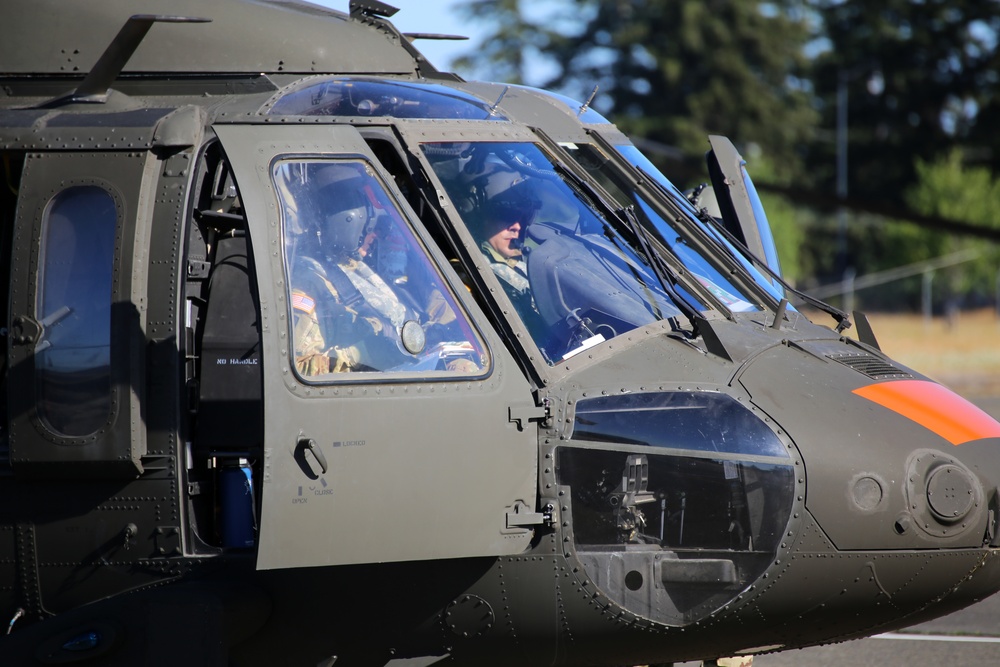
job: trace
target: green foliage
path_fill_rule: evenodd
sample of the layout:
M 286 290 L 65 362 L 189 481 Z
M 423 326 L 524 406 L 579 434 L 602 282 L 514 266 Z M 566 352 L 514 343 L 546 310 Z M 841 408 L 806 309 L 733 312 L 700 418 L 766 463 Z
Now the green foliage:
M 786 174 L 802 173 L 797 146 L 808 138 L 816 117 L 806 93 L 792 84 L 808 63 L 802 52 L 809 37 L 808 22 L 787 12 L 765 10 L 788 2 L 743 2 L 692 0 L 565 0 L 544 20 L 530 21 L 517 0 L 472 0 L 462 5 L 465 15 L 493 26 L 481 49 L 456 63 L 476 70 L 491 69 L 500 79 L 518 82 L 525 80 L 525 53 L 538 53 L 554 66 L 555 75 L 539 84 L 585 100 L 597 84 L 601 92 L 594 105 L 628 133 L 677 147 L 692 155 L 704 154 L 706 134 L 725 134 L 735 142 L 753 141 L 762 146 Z
M 988 168 L 964 165 L 962 150 L 953 149 L 944 158 L 931 162 L 918 159 L 914 162 L 918 182 L 906 191 L 906 201 L 917 212 L 980 224 L 987 227 L 1000 228 L 1000 181 Z M 994 243 L 923 232 L 924 239 L 937 241 L 940 254 L 969 250 L 977 252 L 978 258 L 948 271 L 947 286 L 952 295 L 962 295 L 970 299 L 989 298 L 994 292 L 1000 258 L 1000 248 Z
M 1000 227 L 1000 182 L 988 168 L 964 165 L 962 150 L 953 149 L 942 159 L 932 162 L 918 158 L 915 162 L 915 169 L 918 179 L 916 184 L 907 190 L 906 198 L 910 206 L 917 212 L 996 227 Z
M 810 77 L 823 118 L 821 127 L 835 128 L 839 91 L 845 95 L 849 134 L 849 191 L 856 196 L 903 202 L 903 192 L 915 183 L 914 157 L 930 162 L 957 146 L 993 147 L 991 159 L 995 169 L 1000 163 L 1000 142 L 995 131 L 978 118 L 979 110 L 997 103 L 997 33 L 1000 28 L 1000 14 L 997 3 L 978 0 L 812 0 L 820 19 L 816 34 L 828 48 L 820 51 L 813 61 Z M 816 163 L 834 165 L 834 143 L 814 142 L 809 149 Z M 830 171 L 827 182 L 834 181 Z
M 794 285 L 803 275 L 802 258 L 799 251 L 802 246 L 805 236 L 805 229 L 801 222 L 801 218 L 805 212 L 791 203 L 788 199 L 776 194 L 759 193 L 771 227 L 781 265 L 783 277 Z
M 474 50 L 459 58 L 453 63 L 454 67 L 461 70 L 489 72 L 491 79 L 521 85 L 527 81 L 525 72 L 527 60 L 537 55 L 538 47 L 544 46 L 547 38 L 542 29 L 522 16 L 520 9 L 520 0 L 470 0 L 458 7 L 459 12 L 469 20 L 489 25 L 493 28 L 487 39 Z

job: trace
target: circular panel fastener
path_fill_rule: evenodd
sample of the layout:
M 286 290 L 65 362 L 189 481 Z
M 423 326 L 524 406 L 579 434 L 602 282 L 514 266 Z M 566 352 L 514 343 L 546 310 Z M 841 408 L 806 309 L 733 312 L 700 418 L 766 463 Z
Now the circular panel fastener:
M 851 489 L 851 498 L 856 506 L 861 510 L 865 512 L 872 512 L 876 510 L 882 502 L 884 495 L 883 484 L 874 476 L 865 475 L 857 478 L 853 481 Z
M 967 532 L 970 546 L 980 543 L 971 532 L 986 528 L 988 520 L 983 488 L 977 476 L 957 458 L 939 450 L 925 449 L 913 451 L 907 463 L 905 489 L 909 513 L 913 521 L 913 525 L 926 535 L 936 538 L 953 538 Z
M 967 471 L 955 465 L 947 464 L 938 467 L 932 471 L 927 480 L 927 498 L 929 508 L 935 517 L 944 523 L 954 523 L 966 517 L 973 507 L 976 495 L 976 484 Z
M 455 635 L 462 637 L 475 637 L 484 635 L 494 625 L 495 619 L 494 613 L 489 603 L 481 597 L 474 595 L 465 595 L 449 603 L 443 615 L 445 624 Z

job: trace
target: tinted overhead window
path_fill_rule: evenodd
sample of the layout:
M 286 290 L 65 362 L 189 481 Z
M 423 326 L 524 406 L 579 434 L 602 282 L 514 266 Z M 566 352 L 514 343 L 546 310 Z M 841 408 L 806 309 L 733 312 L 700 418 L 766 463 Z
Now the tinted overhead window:
M 117 213 L 114 200 L 108 192 L 96 186 L 74 186 L 56 195 L 47 209 L 43 225 L 36 310 L 42 331 L 35 348 L 39 415 L 54 431 L 67 436 L 90 435 L 106 423 L 111 406 L 111 382 L 110 359 L 112 287 Z
M 297 374 L 307 382 L 355 379 L 376 372 L 439 374 L 443 377 L 481 375 L 490 367 L 486 349 L 426 251 L 367 162 L 355 159 L 335 160 L 291 160 L 275 163 L 272 174 L 282 207 L 287 278 L 294 362 Z
M 491 111 L 491 105 L 467 93 L 436 84 L 424 84 L 396 81 L 331 78 L 324 77 L 297 84 L 280 94 L 267 111 L 268 114 L 362 117 L 386 117 L 432 119 L 506 120 L 503 116 Z

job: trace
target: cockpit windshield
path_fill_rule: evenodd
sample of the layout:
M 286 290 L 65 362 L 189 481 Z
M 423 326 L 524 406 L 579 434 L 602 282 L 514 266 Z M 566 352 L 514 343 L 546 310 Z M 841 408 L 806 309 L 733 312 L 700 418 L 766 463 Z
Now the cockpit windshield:
M 685 250 L 655 234 L 647 211 L 625 208 L 601 196 L 600 189 L 561 166 L 534 143 L 448 143 L 423 143 L 422 148 L 454 206 L 534 342 L 551 365 L 643 325 L 666 320 L 677 330 L 690 330 L 689 316 L 722 304 L 732 310 L 755 308 L 729 284 L 720 280 L 718 288 L 728 296 L 724 299 L 680 276 L 681 272 L 699 276 L 704 273 Z M 721 277 L 715 274 L 706 277 L 710 282 Z
M 570 156 L 613 197 L 619 207 L 634 207 L 638 221 L 643 227 L 652 231 L 682 262 L 694 278 L 728 309 L 733 312 L 743 312 L 760 310 L 760 306 L 754 302 L 753 297 L 746 295 L 701 252 L 674 223 L 661 216 L 649 201 L 630 187 L 620 171 L 614 169 L 608 159 L 595 146 L 583 144 L 569 144 L 563 146 Z
M 698 220 L 698 213 L 686 196 L 643 155 L 633 144 L 616 145 L 615 148 L 626 160 L 656 181 L 671 198 L 674 203 L 686 211 L 691 219 Z M 699 219 L 699 223 L 708 235 L 714 238 L 717 244 L 726 249 L 729 255 L 742 265 L 745 270 L 752 276 L 757 284 L 771 294 L 775 301 L 779 301 L 785 296 L 782 290 L 761 273 L 712 226 L 703 224 Z M 755 212 L 759 207 L 761 217 L 764 211 L 757 198 L 755 205 Z M 767 258 L 773 261 L 772 265 L 777 266 L 777 257 Z

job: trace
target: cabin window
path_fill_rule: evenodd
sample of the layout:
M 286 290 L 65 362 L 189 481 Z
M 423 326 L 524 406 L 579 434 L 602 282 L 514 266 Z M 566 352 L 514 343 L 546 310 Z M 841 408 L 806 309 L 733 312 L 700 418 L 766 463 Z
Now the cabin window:
M 490 368 L 486 350 L 437 268 L 368 162 L 358 159 L 333 160 L 288 160 L 275 163 L 272 174 L 281 205 L 293 359 L 297 375 L 307 383 L 363 378 L 365 374 L 391 372 L 447 377 L 482 375 Z
M 66 436 L 91 435 L 106 423 L 111 406 L 111 379 L 110 356 L 112 289 L 117 213 L 114 199 L 107 191 L 95 186 L 73 186 L 57 194 L 47 208 L 43 222 L 36 310 L 41 329 L 35 348 L 39 416 L 51 430 Z

